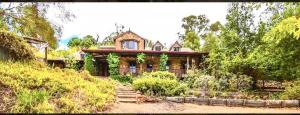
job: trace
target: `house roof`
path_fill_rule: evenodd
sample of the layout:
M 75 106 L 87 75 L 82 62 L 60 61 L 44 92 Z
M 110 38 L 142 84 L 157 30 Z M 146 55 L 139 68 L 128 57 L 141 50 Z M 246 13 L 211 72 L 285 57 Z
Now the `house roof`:
M 25 36 L 22 37 L 29 43 L 33 43 L 37 44 L 42 43 L 48 43 L 46 41 L 34 38 Z
M 124 36 L 123 35 L 131 33 L 143 39 L 144 40 L 146 39 L 133 32 L 129 30 L 129 31 L 124 32 L 118 35 L 113 38 L 114 42 L 117 38 Z
M 197 52 L 181 51 L 161 51 L 145 50 L 117 50 L 113 49 L 115 50 L 109 49 L 83 49 L 82 51 L 86 53 L 91 53 L 97 55 L 106 55 L 110 53 L 116 53 L 126 55 L 136 55 L 138 53 L 145 53 L 147 55 L 159 55 L 164 53 L 165 54 L 172 56 L 199 56 L 206 55 L 209 53 L 207 52 Z

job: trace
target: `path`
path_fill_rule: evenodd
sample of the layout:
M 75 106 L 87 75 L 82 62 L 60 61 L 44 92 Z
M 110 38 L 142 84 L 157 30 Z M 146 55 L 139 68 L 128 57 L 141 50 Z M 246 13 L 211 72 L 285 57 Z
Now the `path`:
M 117 92 L 117 103 L 116 103 L 108 110 L 104 111 L 104 113 L 300 113 L 300 108 L 259 108 L 241 107 L 237 107 L 215 106 L 210 106 L 193 104 L 185 103 L 180 103 L 168 102 L 164 101 L 155 103 L 145 103 L 137 104 L 136 101 L 136 97 L 135 99 L 136 94 L 134 90 L 131 88 L 127 86 L 118 85 Z
M 118 102 L 123 103 L 136 103 L 137 99 L 136 98 L 137 94 L 132 88 L 128 86 L 124 86 L 120 84 L 118 84 L 117 89 L 117 104 Z

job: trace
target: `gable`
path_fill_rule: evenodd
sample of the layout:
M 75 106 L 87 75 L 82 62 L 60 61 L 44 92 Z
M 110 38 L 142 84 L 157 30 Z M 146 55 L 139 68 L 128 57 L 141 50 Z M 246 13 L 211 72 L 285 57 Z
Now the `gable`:
M 129 31 L 128 31 L 126 32 L 125 32 L 119 35 L 114 38 L 116 49 L 122 49 L 122 42 L 125 41 L 129 41 L 133 40 L 133 41 L 137 42 L 137 46 L 138 48 L 136 49 L 140 50 L 144 50 L 145 48 L 145 39 L 133 32 Z

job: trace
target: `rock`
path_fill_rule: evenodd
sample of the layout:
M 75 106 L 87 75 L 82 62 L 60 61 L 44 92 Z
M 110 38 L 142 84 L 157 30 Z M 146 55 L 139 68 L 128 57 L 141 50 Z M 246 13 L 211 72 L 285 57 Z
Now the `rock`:
M 194 103 L 201 105 L 208 105 L 209 103 L 209 99 L 207 98 L 195 98 L 194 101 Z
M 264 107 L 265 105 L 265 101 L 263 100 L 246 100 L 245 105 L 245 106 L 252 107 Z
M 166 100 L 169 101 L 180 103 L 183 103 L 184 101 L 184 97 L 167 97 Z
M 227 102 L 227 100 L 225 99 L 209 99 L 209 105 L 218 106 L 226 106 Z
M 297 100 L 283 100 L 282 102 L 282 106 L 285 107 L 299 107 L 299 101 Z
M 282 100 L 266 100 L 266 106 L 272 108 L 278 108 L 282 107 Z
M 184 102 L 187 103 L 193 103 L 195 101 L 196 97 L 185 97 Z
M 227 106 L 243 106 L 245 101 L 244 99 L 228 99 L 227 102 Z

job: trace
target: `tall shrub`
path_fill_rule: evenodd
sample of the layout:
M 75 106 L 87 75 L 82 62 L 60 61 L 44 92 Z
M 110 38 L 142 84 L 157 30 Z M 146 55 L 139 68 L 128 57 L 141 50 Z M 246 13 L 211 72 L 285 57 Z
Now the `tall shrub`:
M 166 69 L 166 68 L 168 57 L 166 54 L 162 54 L 160 57 L 160 71 L 165 71 Z
M 88 71 L 89 71 L 90 74 L 93 74 L 95 69 L 93 62 L 92 58 L 93 60 L 93 58 L 91 54 L 89 53 L 88 52 L 85 56 L 84 61 L 84 69 Z
M 119 75 L 119 69 L 118 71 L 119 64 L 119 60 L 120 62 L 118 55 L 114 53 L 110 53 L 107 57 L 107 59 L 109 66 L 109 72 L 111 76 L 115 75 Z

